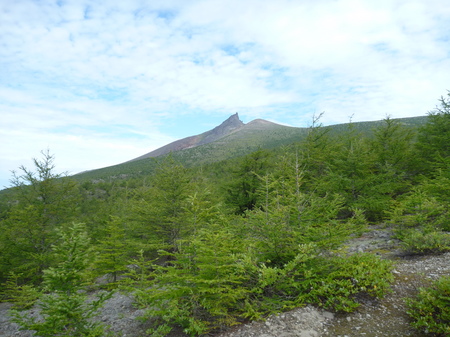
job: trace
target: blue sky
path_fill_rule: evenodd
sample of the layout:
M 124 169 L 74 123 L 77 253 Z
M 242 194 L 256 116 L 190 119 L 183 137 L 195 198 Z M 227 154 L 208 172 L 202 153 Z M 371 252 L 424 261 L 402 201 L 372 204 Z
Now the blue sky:
M 439 98 L 450 90 L 450 3 L 446 0 L 198 0 L 127 1 L 101 0 L 0 0 L 0 178 L 0 187 L 9 186 L 10 173 L 21 165 L 32 168 L 31 159 L 47 148 L 56 156 L 56 172 L 67 171 L 71 173 L 113 165 L 142 155 L 177 139 L 207 131 L 236 112 L 245 123 L 257 118 L 300 127 L 308 126 L 314 114 L 324 112 L 322 123 L 326 125 L 354 121 L 378 120 L 390 116 L 394 118 L 424 115 L 435 107 Z

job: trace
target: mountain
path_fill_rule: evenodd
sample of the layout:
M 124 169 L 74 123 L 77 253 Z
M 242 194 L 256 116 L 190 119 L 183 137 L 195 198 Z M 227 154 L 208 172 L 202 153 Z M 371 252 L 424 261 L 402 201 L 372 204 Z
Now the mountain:
M 308 128 L 304 128 L 285 126 L 261 119 L 256 119 L 246 124 L 239 119 L 238 113 L 235 113 L 217 127 L 201 134 L 184 138 L 166 145 L 153 151 L 128 161 L 129 162 L 162 156 L 171 153 L 177 153 L 177 157 L 185 158 L 183 161 L 195 161 L 199 163 L 207 161 L 214 161 L 230 157 L 225 153 L 237 155 L 248 153 L 259 148 L 272 148 L 301 140 L 307 133 Z M 372 121 L 370 122 L 361 122 L 351 123 L 355 128 L 364 133 L 368 133 L 372 129 L 383 124 L 383 121 Z M 421 124 L 425 122 L 425 117 L 400 118 L 398 120 L 401 124 L 412 127 Z M 324 127 L 335 134 L 345 131 L 349 124 L 348 123 Z M 202 146 L 202 149 L 197 151 L 185 151 Z
M 128 162 L 133 162 L 145 159 L 162 156 L 171 153 L 180 160 L 186 164 L 198 164 L 217 161 L 245 154 L 256 150 L 259 148 L 271 148 L 293 142 L 302 138 L 306 133 L 307 128 L 290 127 L 281 125 L 261 119 L 257 119 L 245 124 L 239 118 L 238 113 L 235 113 L 221 124 L 213 129 L 202 134 L 185 138 L 171 143 Z
M 198 135 L 185 138 L 171 143 L 153 151 L 121 164 L 81 173 L 76 175 L 79 180 L 100 179 L 122 177 L 139 174 L 147 174 L 153 171 L 156 164 L 154 158 L 166 155 L 171 153 L 175 159 L 187 166 L 200 165 L 217 162 L 245 155 L 260 149 L 274 149 L 301 141 L 308 134 L 310 127 L 291 127 L 278 124 L 261 119 L 254 120 L 246 124 L 241 121 L 237 113 L 230 117 L 221 124 L 213 129 Z M 326 126 L 322 128 L 329 130 L 331 134 L 337 135 L 347 131 L 350 125 L 353 130 L 370 136 L 374 129 L 382 125 L 384 121 L 363 122 L 349 123 Z M 426 123 L 426 116 L 396 119 L 399 123 L 407 127 L 415 128 Z
M 169 153 L 196 147 L 202 145 L 214 142 L 232 133 L 237 131 L 246 125 L 239 119 L 238 113 L 235 113 L 222 123 L 218 126 L 211 130 L 201 134 L 184 138 L 171 143 L 141 156 L 131 160 L 132 161 L 148 158 L 161 156 Z

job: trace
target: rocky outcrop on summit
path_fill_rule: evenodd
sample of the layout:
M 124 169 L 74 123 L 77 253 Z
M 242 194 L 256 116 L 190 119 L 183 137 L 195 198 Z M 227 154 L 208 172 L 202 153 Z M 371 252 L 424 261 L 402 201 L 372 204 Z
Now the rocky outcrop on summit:
M 130 161 L 133 161 L 152 157 L 156 157 L 167 154 L 171 152 L 174 152 L 195 147 L 213 142 L 218 140 L 240 129 L 245 125 L 239 118 L 238 113 L 231 116 L 221 124 L 213 129 L 202 134 L 181 139 L 171 143 L 151 152 Z
M 213 129 L 207 132 L 200 135 L 204 137 L 203 138 L 198 145 L 202 145 L 213 142 L 238 130 L 245 125 L 239 118 L 238 113 L 231 116 L 221 124 Z

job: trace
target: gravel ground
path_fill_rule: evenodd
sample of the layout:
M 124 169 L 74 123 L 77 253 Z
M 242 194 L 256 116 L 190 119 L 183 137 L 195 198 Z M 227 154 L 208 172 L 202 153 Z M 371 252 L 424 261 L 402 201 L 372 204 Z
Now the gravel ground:
M 392 285 L 392 293 L 379 300 L 365 300 L 357 311 L 351 314 L 343 315 L 336 315 L 335 318 L 327 323 L 320 332 L 319 336 L 342 337 L 364 336 L 369 337 L 404 337 L 409 336 L 420 337 L 427 336 L 415 330 L 410 327 L 410 320 L 406 313 L 406 306 L 403 298 L 414 296 L 417 292 L 419 287 L 428 286 L 432 280 L 444 275 L 450 275 L 450 253 L 437 256 L 418 257 L 396 261 L 394 272 L 396 278 Z
M 345 252 L 349 253 L 358 252 L 372 252 L 393 260 L 395 264 L 394 270 L 395 280 L 392 286 L 392 292 L 382 299 L 376 300 L 369 298 L 362 298 L 360 307 L 352 314 L 336 314 L 309 306 L 272 316 L 261 322 L 254 322 L 234 327 L 229 330 L 215 335 L 215 337 L 355 337 L 359 336 L 372 337 L 405 337 L 410 336 L 421 337 L 425 336 L 414 330 L 409 325 L 410 321 L 405 312 L 404 298 L 415 295 L 419 287 L 428 285 L 431 281 L 443 275 L 450 275 L 450 253 L 434 256 L 419 256 L 413 257 L 403 256 L 398 247 L 399 242 L 391 238 L 391 231 L 378 226 L 374 230 L 358 238 L 353 239 L 345 246 Z M 111 299 L 107 301 L 98 318 L 110 327 L 110 332 L 117 336 L 143 336 L 147 326 L 135 318 L 143 313 L 133 307 L 131 298 L 124 294 L 116 293 Z M 0 303 L 0 337 L 29 337 L 34 335 L 30 332 L 18 331 L 18 327 L 8 321 L 7 313 L 11 305 L 7 303 Z M 185 337 L 184 333 L 175 333 L 170 337 Z

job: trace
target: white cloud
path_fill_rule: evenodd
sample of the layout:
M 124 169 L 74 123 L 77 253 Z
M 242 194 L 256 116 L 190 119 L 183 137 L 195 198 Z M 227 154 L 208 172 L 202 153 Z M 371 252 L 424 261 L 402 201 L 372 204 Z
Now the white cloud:
M 315 113 L 325 111 L 324 123 L 346 122 L 351 115 L 355 121 L 426 114 L 448 87 L 449 57 L 450 6 L 440 0 L 339 0 L 299 1 L 241 0 L 156 1 L 18 0 L 0 2 L 0 128 L 2 140 L 7 139 L 9 149 L 0 149 L 1 167 L 12 169 L 8 158 L 30 158 L 38 155 L 37 146 L 48 146 L 60 158 L 58 151 L 77 153 L 84 169 L 116 163 L 144 153 L 173 139 L 177 135 L 167 136 L 167 126 L 172 125 L 178 116 L 205 115 L 205 127 L 209 116 L 224 116 L 239 111 L 243 119 L 264 118 L 301 126 Z M 193 133 L 202 131 L 199 125 L 187 126 Z M 74 165 L 68 156 L 60 161 Z

